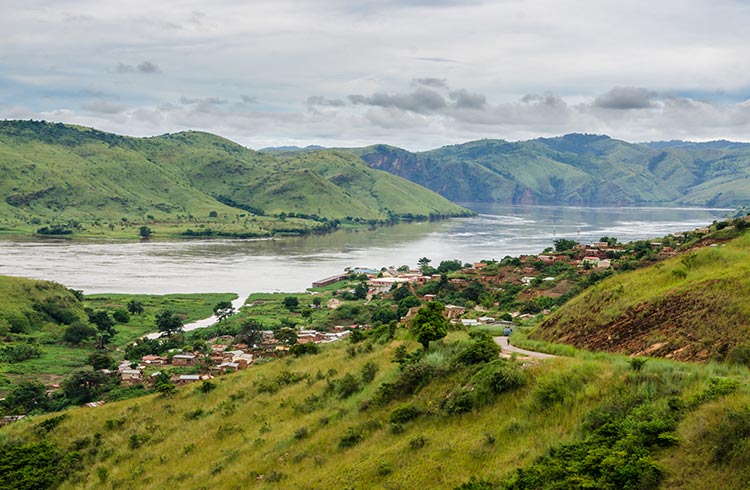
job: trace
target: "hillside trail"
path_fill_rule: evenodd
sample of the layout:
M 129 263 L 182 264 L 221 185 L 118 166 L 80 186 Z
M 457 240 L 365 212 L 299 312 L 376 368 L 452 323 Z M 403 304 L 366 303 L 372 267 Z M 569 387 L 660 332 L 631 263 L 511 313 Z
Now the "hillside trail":
M 507 336 L 499 336 L 497 337 L 493 337 L 494 341 L 501 347 L 501 355 L 509 357 L 512 353 L 530 358 L 541 359 L 555 358 L 557 356 L 550 354 L 526 350 L 510 345 Z

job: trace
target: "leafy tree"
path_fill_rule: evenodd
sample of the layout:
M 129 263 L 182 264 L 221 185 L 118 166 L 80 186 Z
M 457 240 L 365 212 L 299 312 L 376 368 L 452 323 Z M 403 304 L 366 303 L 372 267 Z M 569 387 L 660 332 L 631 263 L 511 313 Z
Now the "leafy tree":
M 220 322 L 224 320 L 235 313 L 234 307 L 230 301 L 221 301 L 214 306 L 213 311 L 215 315 L 216 315 Z
M 257 322 L 253 320 L 250 320 L 243 323 L 240 327 L 236 337 L 237 340 L 250 346 L 260 345 L 263 339 L 262 326 Z
M 312 316 L 313 312 L 312 308 L 308 307 L 304 307 L 300 312 L 303 318 L 309 319 Z
M 410 288 L 407 284 L 403 284 L 397 288 L 393 291 L 392 296 L 395 301 L 400 301 L 408 296 L 413 295 Z
M 156 315 L 156 326 L 159 331 L 168 336 L 181 332 L 183 327 L 183 322 L 178 316 L 171 311 L 165 310 Z
M 100 371 L 80 371 L 73 374 L 62 382 L 61 388 L 64 395 L 72 404 L 81 404 L 94 401 L 113 384 L 112 379 L 106 374 Z
M 139 230 L 139 236 L 145 238 L 146 238 L 150 237 L 153 233 L 151 229 L 147 226 L 141 226 Z
M 312 303 L 316 308 L 320 307 L 322 301 L 321 297 L 317 296 L 315 296 L 312 301 Z
M 108 353 L 104 352 L 94 352 L 89 355 L 87 362 L 90 365 L 96 370 L 105 369 L 111 369 L 115 367 L 115 361 Z
M 130 315 L 127 310 L 122 309 L 118 309 L 113 312 L 113 317 L 116 322 L 121 323 L 126 323 L 130 321 Z
M 96 311 L 88 310 L 89 321 L 95 325 L 100 334 L 98 341 L 97 348 L 103 349 L 108 342 L 110 338 L 116 334 L 116 330 L 114 329 L 115 323 L 114 321 L 107 312 L 102 310 Z
M 562 239 L 557 239 L 553 241 L 554 246 L 556 252 L 562 252 L 566 251 L 571 250 L 579 244 L 576 241 L 567 239 L 560 238 Z
M 168 375 L 164 372 L 160 372 L 156 379 L 154 387 L 156 391 L 166 398 L 172 395 L 176 392 L 176 387 Z
M 429 265 L 431 263 L 431 259 L 430 259 L 426 257 L 423 257 L 418 260 L 418 265 L 420 270 L 423 275 L 427 275 L 431 274 L 435 272 L 435 269 Z
M 361 282 L 355 287 L 354 294 L 355 299 L 365 299 L 369 290 L 368 286 L 365 282 Z
M 291 311 L 295 310 L 297 309 L 299 305 L 299 301 L 297 297 L 293 296 L 287 296 L 283 299 L 283 303 L 284 307 Z
M 399 301 L 398 305 L 397 314 L 399 318 L 403 317 L 407 314 L 409 309 L 413 307 L 421 305 L 421 301 L 413 295 L 410 295 Z
M 144 307 L 142 302 L 134 299 L 133 299 L 128 302 L 126 307 L 129 313 L 133 315 L 141 315 L 144 311 Z
M 84 341 L 95 336 L 98 333 L 96 328 L 82 322 L 74 322 L 64 331 L 63 340 L 72 344 L 79 345 Z
M 437 269 L 437 272 L 442 274 L 459 270 L 463 267 L 460 260 L 449 260 L 445 261 L 441 261 Z
M 386 305 L 382 305 L 373 312 L 372 317 L 372 322 L 388 323 L 392 321 L 397 319 L 396 313 L 394 313 L 390 306 Z
M 297 340 L 297 334 L 295 330 L 287 327 L 283 327 L 275 332 L 274 336 L 277 341 L 281 342 L 290 346 L 296 344 Z
M 27 414 L 36 411 L 46 411 L 49 405 L 49 399 L 46 393 L 46 387 L 42 383 L 29 381 L 22 381 L 17 387 L 6 396 L 4 400 L 0 401 L 0 406 L 2 406 L 5 413 L 12 414 Z
M 436 301 L 431 301 L 418 311 L 411 323 L 411 330 L 417 341 L 422 344 L 423 348 L 427 351 L 430 341 L 442 339 L 447 335 L 448 321 L 443 315 L 444 305 Z

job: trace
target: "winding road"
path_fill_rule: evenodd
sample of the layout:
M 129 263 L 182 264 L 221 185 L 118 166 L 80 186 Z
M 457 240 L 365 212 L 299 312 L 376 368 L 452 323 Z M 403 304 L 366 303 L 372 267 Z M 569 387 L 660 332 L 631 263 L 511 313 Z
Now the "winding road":
M 501 347 L 501 354 L 503 353 L 510 354 L 514 353 L 531 358 L 544 359 L 553 358 L 558 356 L 550 354 L 542 353 L 523 349 L 510 345 L 507 336 L 499 336 L 497 337 L 493 337 L 494 341 Z

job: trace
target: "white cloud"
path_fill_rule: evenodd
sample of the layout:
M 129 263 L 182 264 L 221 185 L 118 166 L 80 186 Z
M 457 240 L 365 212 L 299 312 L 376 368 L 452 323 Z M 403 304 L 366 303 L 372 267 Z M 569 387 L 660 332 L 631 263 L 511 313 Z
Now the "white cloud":
M 604 132 L 624 139 L 726 138 L 747 140 L 750 60 L 744 51 L 750 43 L 750 8 L 745 2 L 724 0 L 602 2 L 421 0 L 348 2 L 344 0 L 219 0 L 208 5 L 197 0 L 115 2 L 87 0 L 31 1 L 7 0 L 0 18 L 2 73 L 0 77 L 0 117 L 45 117 L 131 134 L 143 135 L 192 128 L 217 132 L 254 147 L 289 142 L 347 145 L 382 142 L 418 149 L 480 137 L 522 138 L 555 135 L 573 131 Z

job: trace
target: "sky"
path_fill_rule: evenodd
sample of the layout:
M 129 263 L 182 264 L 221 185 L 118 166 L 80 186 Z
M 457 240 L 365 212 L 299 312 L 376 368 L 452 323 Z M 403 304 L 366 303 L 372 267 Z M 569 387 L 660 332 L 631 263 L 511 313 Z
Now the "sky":
M 632 142 L 678 139 L 700 141 L 717 139 L 750 140 L 750 2 L 727 0 L 587 0 L 465 0 L 127 0 L 0 0 L 0 119 L 39 119 L 83 125 L 126 135 L 149 136 L 187 130 L 210 131 L 252 148 L 287 145 L 360 146 L 384 142 L 414 151 L 483 138 L 498 138 L 513 141 L 577 132 L 605 134 Z

